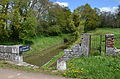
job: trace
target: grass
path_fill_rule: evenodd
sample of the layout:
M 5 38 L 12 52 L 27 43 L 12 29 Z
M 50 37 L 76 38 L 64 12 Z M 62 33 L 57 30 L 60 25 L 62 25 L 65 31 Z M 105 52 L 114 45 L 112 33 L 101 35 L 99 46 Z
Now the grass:
M 61 51 L 58 55 L 54 56 L 50 61 L 41 67 L 41 68 L 46 69 L 51 69 L 50 66 L 53 66 L 51 65 L 56 64 L 56 61 L 64 55 L 63 51 Z M 54 67 L 55 69 L 57 68 L 55 67 Z
M 90 55 L 95 55 L 93 56 L 100 55 L 102 54 L 103 56 L 105 52 L 105 35 L 99 36 L 101 35 L 95 35 L 91 36 L 91 44 Z
M 46 48 L 48 48 L 57 44 L 61 42 L 62 41 L 64 40 L 62 39 L 69 37 L 70 35 L 63 34 L 65 35 L 58 36 L 44 37 L 38 37 L 31 40 L 31 42 L 32 40 L 34 44 L 32 45 L 31 46 L 31 50 L 26 53 L 25 52 L 25 56 L 28 56 L 32 54 L 39 53 L 43 53 L 39 51 L 41 51 L 45 49 Z
M 111 33 L 116 34 L 115 38 L 116 37 L 120 37 L 119 33 L 120 35 L 120 28 L 115 29 L 107 28 L 99 28 L 93 31 L 89 31 L 88 33 L 94 35 L 96 35 L 91 38 L 92 40 L 92 45 L 91 45 L 93 49 L 91 51 L 91 55 L 97 56 L 98 55 L 106 56 L 105 55 L 105 36 L 104 35 L 108 33 L 112 34 Z M 57 61 L 57 56 L 58 56 L 58 59 L 60 55 L 59 55 L 58 55 L 53 58 L 51 59 L 53 60 L 51 60 L 46 64 L 43 66 L 43 68 L 48 69 L 48 67 L 52 65 L 53 63 Z M 115 45 L 117 48 L 120 48 L 120 44 L 119 46 L 120 42 L 120 41 L 116 41 L 118 42 L 115 41 Z M 103 34 L 102 38 L 101 42 L 102 40 L 101 47 L 101 54 L 100 51 L 100 35 Z
M 63 74 L 65 77 L 77 78 L 86 79 L 118 79 L 120 78 L 119 73 L 120 75 L 120 55 L 116 56 L 113 56 L 115 57 L 109 56 L 94 56 L 87 58 L 82 57 L 78 58 L 76 58 L 69 60 L 67 66 L 68 66 L 68 70 Z M 70 36 L 71 35 L 61 35 L 63 36 L 47 37 L 39 37 L 32 39 L 31 40 L 35 43 L 31 46 L 31 50 L 29 52 L 25 53 L 25 56 L 28 56 L 34 54 L 40 53 L 42 54 L 41 50 L 43 50 L 50 47 L 55 45 L 63 41 L 63 38 L 66 38 Z M 95 35 L 102 34 L 112 33 L 117 35 L 119 36 L 114 36 L 119 38 L 120 36 L 120 28 L 115 29 L 107 28 L 99 28 L 93 31 L 90 31 L 87 33 Z M 36 70 L 27 67 L 23 67 L 19 66 L 11 65 L 5 62 L 0 62 L 0 67 L 5 68 L 12 68 L 25 71 L 40 72 L 40 69 L 34 69 Z M 63 51 L 61 51 L 58 55 L 54 56 L 48 63 L 41 67 L 44 69 L 49 69 L 57 60 L 58 59 L 63 56 Z M 96 43 L 95 47 L 99 48 L 99 44 L 101 43 L 98 43 L 100 40 L 101 39 L 97 36 L 93 37 L 92 40 Z M 102 49 L 104 49 L 105 42 L 105 38 L 103 38 L 102 43 Z M 117 40 L 115 42 L 116 47 L 120 45 Z M 96 52 L 98 53 L 99 51 L 97 50 Z M 94 43 L 91 44 L 94 46 Z M 60 73 L 61 75 L 61 72 Z
M 98 55 L 102 55 L 100 54 L 104 55 L 105 53 L 105 34 L 115 34 L 115 38 L 120 38 L 120 28 L 114 28 L 116 29 L 110 28 L 97 28 L 96 30 L 90 31 L 87 33 L 92 35 L 91 38 L 91 55 L 96 55 L 94 56 Z M 115 40 L 115 47 L 118 49 L 120 49 L 120 40 Z M 102 37 L 101 39 L 100 36 L 101 34 L 102 36 Z M 100 51 L 100 47 L 101 49 L 101 54 Z M 101 44 L 100 42 L 100 38 L 101 40 Z
M 40 72 L 40 69 L 39 68 L 33 69 L 32 67 L 24 66 L 19 66 L 11 64 L 7 63 L 9 62 L 4 61 L 0 61 L 0 68 L 8 68 L 15 69 L 23 71 L 32 72 Z
M 55 57 L 53 56 L 60 54 L 58 53 L 64 49 L 62 48 L 66 45 L 63 43 L 63 39 L 65 38 L 69 38 L 70 37 L 69 33 L 68 35 L 64 35 L 51 37 L 41 37 L 31 40 L 35 43 L 31 46 L 31 50 L 29 52 L 25 53 L 24 57 L 24 61 L 28 63 L 33 64 L 39 66 L 41 66 L 45 64 L 53 58 Z
M 15 42 L 8 41 L 4 41 L 6 42 L 0 42 L 0 45 L 23 45 L 22 42 L 13 41 Z
M 9 62 L 4 61 L 0 61 L 0 68 L 7 69 L 5 68 L 9 69 L 7 68 L 12 69 L 14 69 L 20 71 L 30 72 L 35 73 L 42 73 L 50 75 L 55 75 L 62 76 L 62 73 L 60 72 L 53 72 L 50 70 L 46 70 L 39 68 L 35 68 L 28 66 L 20 66 L 7 63 Z
M 101 46 L 103 54 L 104 52 L 105 54 L 105 34 L 115 34 L 115 38 L 120 38 L 120 28 L 115 29 L 107 28 L 99 28 L 93 31 L 89 31 L 88 34 L 90 34 L 95 35 L 91 37 L 92 41 L 91 45 L 93 49 L 91 52 L 93 54 L 98 56 L 83 57 L 75 58 L 74 58 L 68 61 L 67 64 L 68 70 L 67 70 L 62 74 L 66 77 L 74 78 L 85 79 L 119 79 L 120 77 L 120 55 L 118 54 L 119 55 L 109 56 L 102 55 L 99 53 L 100 43 L 100 36 L 98 35 L 103 35 L 102 40 Z M 119 48 L 120 50 L 120 40 L 115 40 L 115 47 Z M 95 48 L 97 49 L 94 49 Z
M 98 28 L 95 30 L 87 32 L 89 33 L 87 34 L 91 34 L 95 35 L 96 33 L 96 35 L 99 34 L 103 34 L 101 35 L 108 34 L 120 34 L 120 28 Z
M 41 51 L 46 49 L 47 51 L 47 47 L 48 48 L 52 47 L 52 50 L 56 49 L 56 47 L 54 48 L 51 46 L 56 46 L 57 43 L 58 45 L 61 41 L 62 43 L 64 38 L 69 38 L 70 36 L 70 34 L 64 34 L 60 36 L 43 37 L 43 36 L 32 39 L 29 41 L 33 41 L 33 45 L 31 45 L 31 50 L 25 53 L 24 56 L 25 57 L 27 57 L 28 55 L 28 57 L 33 55 L 34 57 L 34 55 L 39 53 L 39 54 L 43 55 L 48 53 L 49 52 L 45 53 L 47 52 L 41 52 Z M 4 61 L 0 61 L 0 68 L 9 68 L 16 69 L 24 71 L 33 72 L 41 72 L 42 71 L 43 73 L 44 71 L 41 70 L 44 68 L 40 69 L 33 69 L 29 67 L 25 67 L 21 66 L 12 65 Z M 51 59 L 53 60 L 49 60 L 51 61 L 47 64 L 46 65 L 45 67 L 47 68 L 53 64 L 54 63 L 55 63 L 58 58 L 63 55 L 63 52 L 59 52 L 61 53 L 57 53 L 59 54 Z M 45 71 L 46 74 L 47 72 L 49 75 L 49 71 L 50 73 L 52 72 L 48 70 L 46 71 L 48 72 Z M 52 73 L 52 74 L 56 74 L 57 73 Z M 58 72 L 57 74 L 59 74 Z
M 120 77 L 120 55 L 118 55 L 113 57 L 111 56 L 94 56 L 87 58 L 84 57 L 76 58 L 69 60 L 67 64 L 68 68 L 68 70 L 64 72 L 66 73 L 62 74 L 66 77 L 74 78 L 85 79 L 119 79 Z
M 56 55 L 58 55 L 60 51 L 64 50 L 63 49 L 64 43 L 60 43 L 60 44 L 55 45 L 57 46 L 52 46 L 52 47 L 45 49 L 47 50 L 42 51 L 42 53 L 38 53 L 31 56 L 26 57 L 25 56 L 24 61 L 29 63 L 32 64 L 39 66 L 41 66 L 45 64 Z M 41 62 L 41 60 L 42 60 L 42 61 Z

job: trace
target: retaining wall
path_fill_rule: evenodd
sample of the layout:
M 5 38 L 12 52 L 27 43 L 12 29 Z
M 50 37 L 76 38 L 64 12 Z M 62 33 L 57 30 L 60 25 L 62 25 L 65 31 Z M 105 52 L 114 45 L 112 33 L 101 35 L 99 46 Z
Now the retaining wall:
M 0 60 L 6 60 L 19 62 L 23 62 L 23 57 L 21 52 L 20 54 L 19 48 L 21 45 L 5 46 L 7 45 L 0 45 Z

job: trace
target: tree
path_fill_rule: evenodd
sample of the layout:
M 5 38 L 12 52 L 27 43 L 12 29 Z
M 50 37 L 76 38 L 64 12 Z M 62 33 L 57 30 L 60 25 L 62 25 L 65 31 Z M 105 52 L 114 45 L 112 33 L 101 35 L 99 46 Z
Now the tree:
M 63 27 L 64 29 L 67 25 L 66 22 L 67 18 L 66 20 L 65 15 L 62 7 L 57 4 L 55 5 L 54 5 L 48 10 L 48 14 L 47 18 L 48 16 L 47 20 L 50 26 L 49 25 L 48 30 L 46 30 L 48 34 L 53 35 L 57 35 L 61 34 L 64 30 Z M 57 30 L 55 34 L 55 30 L 54 29 L 56 29 Z M 55 28 L 53 29 L 52 29 L 50 28 Z M 53 32 L 54 33 L 51 32 L 52 30 Z M 58 31 L 58 34 L 57 32 Z
M 84 6 L 78 7 L 78 8 L 74 10 L 74 13 L 78 15 L 80 20 L 80 21 L 84 22 L 84 28 L 85 32 L 89 30 L 94 30 L 98 24 L 98 18 L 97 14 L 94 9 L 91 8 L 89 4 L 85 4 Z
M 2 40 L 7 39 L 9 39 L 13 41 L 17 41 L 21 39 L 21 40 L 25 40 L 26 38 L 27 36 L 27 38 L 35 35 L 35 31 L 34 29 L 36 28 L 35 23 L 36 25 L 34 16 L 32 16 L 32 11 L 29 7 L 28 5 L 29 1 L 30 0 L 23 0 L 25 1 L 21 0 L 3 0 L 1 1 L 0 2 L 1 7 L 0 12 L 1 12 L 0 17 L 0 26 L 1 30 L 0 28 L 1 33 L 0 35 L 3 37 Z
M 119 4 L 117 11 L 116 18 L 117 16 L 117 22 L 116 20 L 117 24 L 117 28 L 118 26 L 120 29 L 120 6 Z
M 45 16 L 48 12 L 48 8 L 49 9 L 52 3 L 51 3 L 47 0 L 31 0 L 31 1 L 30 5 L 31 3 L 30 7 L 33 11 L 34 10 L 35 15 L 39 23 L 42 19 L 43 22 L 44 18 L 44 14 Z
M 8 16 L 9 12 L 10 11 L 8 11 L 10 3 L 8 2 L 11 0 L 3 0 L 1 1 L 0 2 L 0 35 L 1 37 L 0 41 L 5 41 L 7 37 L 8 38 L 9 38 L 11 33 L 11 32 L 7 26 L 9 24 L 6 22 L 10 21 L 8 20 L 9 18 L 9 14 Z
M 68 31 L 69 19 L 68 19 L 71 14 L 70 10 L 69 9 L 65 7 L 61 7 L 60 5 L 56 4 L 53 3 L 49 9 L 47 10 L 48 12 L 42 17 L 45 19 L 40 21 L 40 25 L 38 27 L 39 29 L 38 30 L 40 34 L 43 33 L 41 34 L 48 35 L 52 35 L 52 36 L 56 35 L 60 35 L 62 33 L 68 33 Z
M 20 39 L 25 40 L 29 38 L 34 36 L 35 34 L 36 36 L 36 25 L 37 27 L 36 23 L 37 25 L 36 18 L 34 18 L 33 12 L 29 7 L 28 2 L 29 4 L 30 0 L 23 0 L 25 1 L 21 0 L 15 0 L 15 4 L 12 11 L 14 12 L 10 15 L 13 15 L 12 20 L 11 18 L 12 24 L 11 22 L 12 30 L 13 32 L 11 36 L 13 38 L 11 39 L 18 40 Z

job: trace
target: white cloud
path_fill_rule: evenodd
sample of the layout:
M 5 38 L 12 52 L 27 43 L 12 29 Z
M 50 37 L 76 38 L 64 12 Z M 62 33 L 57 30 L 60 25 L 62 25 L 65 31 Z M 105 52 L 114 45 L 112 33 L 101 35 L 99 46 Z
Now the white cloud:
M 109 12 L 109 11 L 113 13 L 115 13 L 118 8 L 119 7 L 104 7 L 99 9 L 102 11 Z
M 54 2 L 58 4 L 59 4 L 59 5 L 64 7 L 68 7 L 68 3 L 66 2 Z

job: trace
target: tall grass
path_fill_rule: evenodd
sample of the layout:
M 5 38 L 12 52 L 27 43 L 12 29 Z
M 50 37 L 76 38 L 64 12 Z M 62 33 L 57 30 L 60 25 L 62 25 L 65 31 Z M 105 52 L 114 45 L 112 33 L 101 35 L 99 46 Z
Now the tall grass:
M 67 66 L 68 66 L 68 70 L 63 74 L 64 76 L 72 78 L 87 79 L 120 79 L 120 74 L 119 76 L 120 72 L 120 60 L 119 62 L 120 58 L 120 55 L 119 55 L 115 57 L 109 56 L 95 56 L 87 58 L 82 57 L 80 58 L 76 58 L 69 60 Z
M 67 34 L 63 34 L 65 35 L 58 36 L 44 37 L 45 36 L 35 38 L 30 40 L 33 41 L 33 45 L 31 45 L 31 47 L 30 52 L 29 50 L 26 54 L 25 52 L 25 56 L 26 56 L 37 53 L 43 53 L 41 51 L 45 49 L 48 50 L 45 48 L 48 48 L 57 44 L 58 44 L 63 41 L 64 38 L 67 38 L 71 35 Z
M 87 58 L 83 57 L 78 58 L 74 58 L 68 61 L 67 66 L 68 66 L 68 70 L 63 74 L 65 77 L 75 78 L 84 79 L 120 79 L 120 55 L 116 55 L 112 56 L 92 56 Z M 94 48 L 98 48 L 96 49 L 94 49 L 90 52 L 93 54 L 97 53 L 98 55 L 99 51 L 100 41 L 100 37 L 97 35 L 103 35 L 104 37 L 102 39 L 101 47 L 104 52 L 105 50 L 105 34 L 115 34 L 115 38 L 120 38 L 120 28 L 115 29 L 107 28 L 99 28 L 93 31 L 89 31 L 88 34 L 90 34 L 95 35 L 91 38 L 92 40 L 91 46 Z M 115 40 L 115 47 L 120 48 L 120 40 Z
M 61 58 L 64 54 L 62 50 L 58 55 L 54 56 L 49 62 L 42 66 L 43 69 L 50 69 L 50 65 L 51 66 L 56 63 L 59 58 Z M 56 67 L 55 66 L 55 68 L 56 68 Z
M 91 36 L 91 52 L 90 51 L 91 55 L 100 55 L 101 53 L 103 55 L 105 54 L 105 34 L 115 34 L 115 37 L 114 38 L 120 38 L 120 28 L 112 29 L 111 28 L 97 28 L 96 30 L 90 31 L 88 32 L 88 34 L 91 34 L 92 36 Z M 117 49 L 120 49 L 120 40 L 115 40 L 114 44 L 115 43 L 115 46 Z M 100 43 L 100 35 L 102 35 L 101 43 Z M 100 52 L 100 49 L 101 49 L 101 52 Z M 101 45 L 100 45 L 101 44 Z
M 101 35 L 106 34 L 120 34 L 120 28 L 98 28 L 95 30 L 87 32 L 90 34 L 103 34 Z

